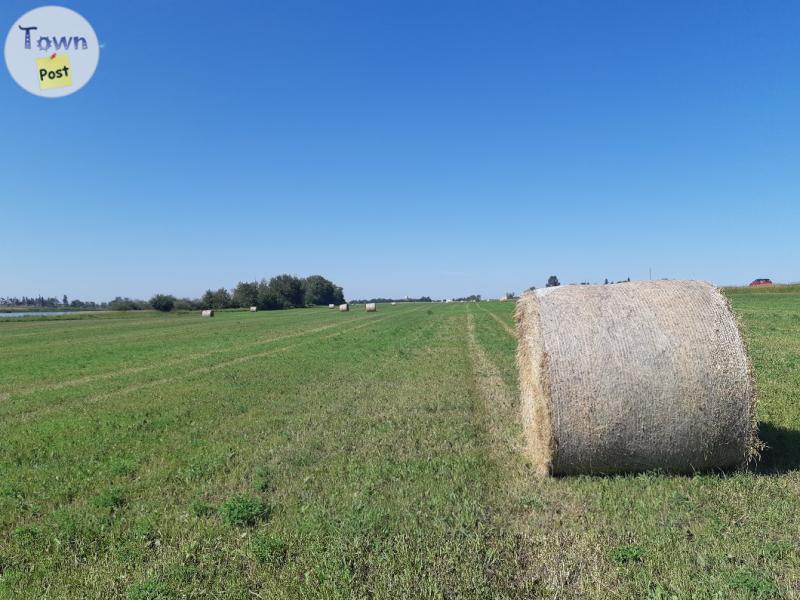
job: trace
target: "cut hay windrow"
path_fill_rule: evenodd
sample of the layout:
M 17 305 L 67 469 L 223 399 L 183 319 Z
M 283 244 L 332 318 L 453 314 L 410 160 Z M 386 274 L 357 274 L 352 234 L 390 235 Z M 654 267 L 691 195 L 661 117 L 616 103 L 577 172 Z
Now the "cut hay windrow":
M 366 306 L 366 312 L 376 312 L 376 304 L 374 303 L 367 303 Z
M 758 444 L 754 417 L 755 397 L 750 364 L 738 326 L 725 298 L 710 284 L 699 281 L 655 281 L 593 286 L 553 287 L 526 293 L 516 307 L 522 415 L 529 450 L 539 475 L 631 472 L 654 469 L 681 472 L 741 466 L 757 454 Z

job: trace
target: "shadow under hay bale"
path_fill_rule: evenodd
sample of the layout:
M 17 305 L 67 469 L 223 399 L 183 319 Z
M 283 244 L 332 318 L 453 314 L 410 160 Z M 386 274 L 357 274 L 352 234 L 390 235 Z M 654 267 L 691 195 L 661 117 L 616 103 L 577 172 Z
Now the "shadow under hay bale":
M 721 293 L 708 283 L 696 281 L 657 281 L 595 286 L 564 286 L 526 293 L 517 305 L 518 337 L 518 360 L 524 424 L 530 454 L 540 475 L 601 474 L 655 470 L 686 472 L 745 465 L 756 453 L 758 447 L 754 419 L 755 398 L 749 361 L 735 318 Z
M 760 422 L 758 428 L 759 436 L 766 446 L 761 452 L 761 458 L 755 470 L 759 473 L 773 475 L 800 470 L 800 431 L 786 428 L 768 423 Z

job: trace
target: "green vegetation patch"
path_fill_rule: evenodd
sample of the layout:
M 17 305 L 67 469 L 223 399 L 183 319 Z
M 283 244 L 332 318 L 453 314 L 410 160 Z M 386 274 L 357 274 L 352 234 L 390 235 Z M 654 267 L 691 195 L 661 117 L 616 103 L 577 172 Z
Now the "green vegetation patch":
M 234 496 L 222 504 L 219 509 L 219 512 L 225 522 L 231 525 L 242 526 L 254 526 L 258 521 L 268 519 L 271 508 L 261 499 L 257 497 L 247 496 Z

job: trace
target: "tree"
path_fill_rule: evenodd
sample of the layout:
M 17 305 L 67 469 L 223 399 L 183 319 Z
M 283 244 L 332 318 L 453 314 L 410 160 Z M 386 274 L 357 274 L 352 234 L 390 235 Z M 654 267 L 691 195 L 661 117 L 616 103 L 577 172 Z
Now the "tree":
M 556 275 L 551 275 L 548 279 L 546 285 L 546 287 L 555 287 L 560 285 L 560 283 Z
M 230 293 L 224 288 L 219 288 L 217 291 L 207 290 L 201 300 L 202 308 L 213 309 L 219 309 L 230 308 L 232 304 Z
M 609 283 L 609 282 L 608 278 L 605 278 L 604 283 L 606 285 L 610 284 Z
M 118 296 L 108 304 L 111 310 L 120 310 L 124 311 L 129 310 L 141 310 L 147 308 L 146 304 L 143 301 L 131 299 L 127 297 L 123 298 Z
M 149 302 L 153 309 L 163 312 L 168 312 L 172 311 L 175 305 L 176 299 L 174 296 L 162 294 L 156 294 L 151 298 Z
M 67 295 L 65 294 L 64 293 L 62 300 L 62 305 L 66 306 L 69 304 Z
M 343 288 L 339 286 L 334 286 L 334 295 L 333 304 L 340 304 L 345 303 L 345 298 L 343 292 Z
M 305 305 L 305 289 L 304 280 L 298 277 L 286 274 L 282 274 L 274 277 L 269 282 L 269 288 L 274 294 L 284 307 L 300 307 Z
M 269 282 L 263 278 L 257 287 L 257 295 L 256 306 L 261 310 L 272 310 L 284 308 L 284 306 L 282 302 L 271 288 Z
M 317 305 L 340 304 L 344 302 L 342 289 L 320 275 L 313 275 L 305 279 L 305 305 Z
M 252 282 L 239 282 L 234 290 L 232 297 L 232 304 L 237 307 L 245 307 L 256 306 L 258 302 L 258 283 L 254 281 Z
M 195 299 L 186 298 L 176 299 L 174 309 L 177 310 L 197 310 L 202 308 L 202 304 L 200 300 Z

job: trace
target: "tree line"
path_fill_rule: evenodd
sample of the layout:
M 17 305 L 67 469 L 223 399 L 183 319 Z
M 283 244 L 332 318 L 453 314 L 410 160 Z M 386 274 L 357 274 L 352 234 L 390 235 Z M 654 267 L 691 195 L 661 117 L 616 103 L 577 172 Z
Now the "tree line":
M 239 282 L 233 290 L 221 288 L 215 290 L 209 289 L 199 298 L 179 298 L 169 294 L 156 294 L 148 300 L 143 300 L 117 296 L 112 301 L 99 303 L 76 300 L 70 302 L 66 294 L 60 299 L 53 297 L 0 297 L 0 306 L 55 308 L 130 310 L 144 310 L 153 309 L 161 311 L 239 308 L 247 308 L 255 306 L 260 310 L 270 310 L 345 303 L 343 289 L 321 275 L 314 275 L 304 278 L 283 273 L 268 280 Z
M 70 301 L 65 294 L 60 301 L 57 297 L 44 298 L 42 295 L 33 297 L 24 296 L 20 297 L 0 297 L 0 306 L 17 307 L 61 308 L 95 309 L 108 307 L 108 303 L 99 303 L 92 301 L 82 301 L 77 299 Z
M 117 298 L 110 303 L 110 308 L 118 310 L 133 310 L 149 308 L 166 312 L 173 310 L 219 309 L 256 307 L 260 310 L 272 310 L 320 305 L 345 303 L 343 289 L 321 275 L 314 275 L 304 278 L 283 273 L 268 280 L 239 282 L 232 291 L 223 287 L 215 290 L 209 288 L 200 299 L 178 298 L 168 294 L 156 294 L 147 302 L 137 301 L 126 298 Z

